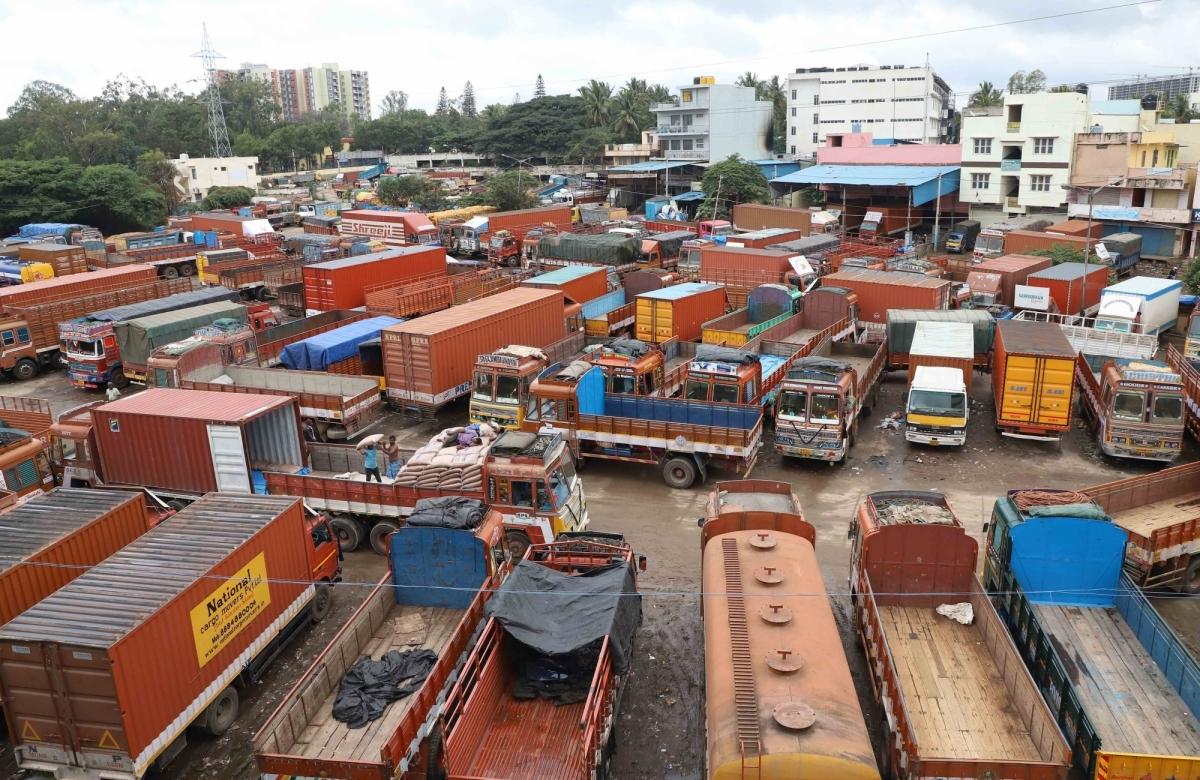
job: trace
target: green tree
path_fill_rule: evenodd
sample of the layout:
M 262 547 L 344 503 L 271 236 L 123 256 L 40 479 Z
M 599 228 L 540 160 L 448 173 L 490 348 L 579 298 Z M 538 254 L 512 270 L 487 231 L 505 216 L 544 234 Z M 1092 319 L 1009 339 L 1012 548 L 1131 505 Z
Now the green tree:
M 255 192 L 251 188 L 240 186 L 218 186 L 210 189 L 203 202 L 204 208 L 208 210 L 231 209 L 251 205 Z
M 162 195 L 142 179 L 130 168 L 124 165 L 99 165 L 83 168 L 80 180 L 80 193 L 84 205 L 79 206 L 74 221 L 95 226 L 106 234 L 148 229 L 165 221 L 167 206 Z
M 992 83 L 986 81 L 980 83 L 978 89 L 969 97 L 968 107 L 975 108 L 997 106 L 1002 105 L 1003 101 L 1002 92 L 994 87 Z
M 450 109 L 450 102 L 445 88 L 444 86 L 440 88 L 439 95 L 435 109 L 435 115 L 443 115 L 449 113 Z
M 735 85 L 737 86 L 757 88 L 760 82 L 759 76 L 751 71 L 746 71 L 735 80 Z
M 727 218 L 736 203 L 766 203 L 769 199 L 769 189 L 767 180 L 760 167 L 735 155 L 708 166 L 703 176 L 702 185 L 705 197 L 697 213 L 698 219 Z
M 152 188 L 163 196 L 168 213 L 174 213 L 180 204 L 183 196 L 176 184 L 178 173 L 177 169 L 166 156 L 158 149 L 143 152 L 139 157 L 135 167 L 137 172 Z
M 563 156 L 572 146 L 580 129 L 588 126 L 581 98 L 560 94 L 513 105 L 500 116 L 489 122 L 477 138 L 475 149 L 498 157 L 503 154 L 519 157 L 535 155 Z
M 665 86 L 660 84 L 650 85 L 647 91 L 647 95 L 651 103 L 665 103 L 670 101 L 672 96 L 670 90 Z
M 1047 249 L 1034 250 L 1031 254 L 1039 256 L 1051 258 L 1054 265 L 1068 262 L 1077 263 L 1082 263 L 1084 259 L 1084 251 L 1076 247 L 1064 244 L 1057 244 Z M 1098 264 L 1098 260 L 1093 252 L 1090 256 L 1090 262 L 1093 264 Z
M 380 105 L 380 111 L 381 115 L 385 116 L 404 113 L 407 109 L 408 103 L 408 94 L 400 90 L 390 90 L 384 97 Z
M 382 178 L 376 186 L 376 194 L 383 203 L 393 206 L 407 206 L 413 204 L 428 206 L 441 199 L 441 188 L 436 182 L 423 176 L 415 175 L 410 176 L 388 177 Z
M 1077 84 L 1073 85 L 1069 84 L 1059 84 L 1049 89 L 1048 92 L 1053 93 L 1061 93 L 1080 92 L 1083 94 L 1087 94 L 1087 84 Z
M 504 115 L 508 108 L 507 104 L 493 103 L 484 107 L 480 113 L 480 117 L 486 124 L 497 120 Z
M 469 79 L 464 85 L 463 92 L 460 99 L 460 111 L 463 116 L 472 119 L 478 118 L 473 86 Z
M 10 234 L 23 223 L 38 221 L 78 222 L 95 226 L 106 234 L 148 229 L 163 222 L 166 212 L 163 197 L 125 165 L 81 166 L 64 158 L 50 160 L 0 160 L 0 234 Z
M 787 111 L 785 87 L 777 75 L 768 80 L 760 80 L 756 86 L 756 97 L 760 100 L 771 102 L 773 107 L 772 126 L 767 139 L 767 147 L 777 153 L 783 153 L 786 148 L 786 127 Z
M 1198 115 L 1192 110 L 1188 95 L 1181 94 L 1168 101 L 1163 105 L 1162 112 L 1163 116 L 1175 119 L 1177 123 L 1188 123 Z
M 1027 72 L 1019 70 L 1010 76 L 1007 90 L 1009 94 L 1030 94 L 1045 91 L 1046 87 L 1046 76 L 1041 70 L 1037 69 Z
M 546 86 L 542 74 L 539 73 L 536 79 L 533 98 L 535 99 L 547 97 Z
M 1183 273 L 1182 278 L 1183 283 L 1188 292 L 1194 294 L 1200 294 L 1200 259 L 1194 258 L 1189 263 Z
M 566 162 L 578 162 L 582 164 L 603 162 L 605 145 L 613 142 L 613 134 L 609 129 L 601 127 L 587 129 L 576 134 L 572 143 L 565 153 Z
M 578 90 L 580 98 L 583 102 L 584 111 L 588 121 L 593 127 L 599 127 L 608 124 L 612 100 L 612 86 L 606 83 L 593 79 Z
M 270 132 L 277 119 L 277 111 L 272 85 L 251 79 L 233 79 L 221 84 L 220 91 L 224 113 L 228 129 L 231 135 L 246 132 L 259 136 L 264 136 Z
M 502 211 L 530 208 L 536 205 L 536 200 L 530 191 L 537 183 L 536 178 L 519 170 L 510 170 L 488 179 L 485 185 L 484 202 Z
M 644 95 L 623 88 L 612 101 L 611 118 L 611 126 L 613 131 L 619 139 L 632 142 L 638 140 L 641 130 L 652 126 L 653 118 L 648 108 L 648 101 Z

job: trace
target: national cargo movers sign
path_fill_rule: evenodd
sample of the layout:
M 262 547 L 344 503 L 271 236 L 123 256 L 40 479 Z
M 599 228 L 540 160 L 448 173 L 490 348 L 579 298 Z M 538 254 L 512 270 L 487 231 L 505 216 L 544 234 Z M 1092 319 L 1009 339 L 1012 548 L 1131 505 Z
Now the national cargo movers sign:
M 190 614 L 199 665 L 203 667 L 211 660 L 270 604 L 270 594 L 264 553 L 260 553 L 250 561 L 191 610 Z

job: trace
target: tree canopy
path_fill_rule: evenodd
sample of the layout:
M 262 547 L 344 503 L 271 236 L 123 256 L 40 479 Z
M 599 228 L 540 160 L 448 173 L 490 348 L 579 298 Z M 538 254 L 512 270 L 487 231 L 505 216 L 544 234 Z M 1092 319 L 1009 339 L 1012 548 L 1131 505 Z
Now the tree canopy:
M 1003 102 L 1002 91 L 994 87 L 992 83 L 988 81 L 980 82 L 978 89 L 970 95 L 968 105 L 971 108 L 976 108 L 996 106 L 1000 106 Z
M 1038 68 L 1028 72 L 1018 70 L 1010 76 L 1007 89 L 1009 94 L 1030 94 L 1045 91 L 1047 82 L 1045 73 Z
M 203 208 L 208 210 L 227 209 L 237 208 L 250 205 L 255 194 L 255 190 L 242 186 L 217 186 L 211 188 L 203 202 Z
M 47 160 L 0 160 L 0 235 L 12 234 L 20 225 L 30 222 L 76 222 L 95 226 L 106 234 L 148 229 L 162 222 L 167 214 L 164 196 L 126 165 L 109 164 L 84 167 L 63 157 Z
M 443 199 L 440 184 L 426 177 L 417 175 L 384 177 L 376 184 L 376 194 L 380 201 L 391 206 L 406 206 L 415 205 L 427 209 L 437 208 Z
M 485 191 L 481 199 L 484 204 L 495 206 L 499 211 L 506 211 L 533 207 L 538 203 L 530 191 L 538 182 L 535 178 L 518 170 L 508 171 L 488 179 Z
M 767 179 L 759 166 L 735 154 L 722 161 L 709 165 L 704 174 L 702 184 L 705 197 L 697 213 L 698 219 L 727 218 L 736 203 L 766 203 L 769 199 L 769 189 Z

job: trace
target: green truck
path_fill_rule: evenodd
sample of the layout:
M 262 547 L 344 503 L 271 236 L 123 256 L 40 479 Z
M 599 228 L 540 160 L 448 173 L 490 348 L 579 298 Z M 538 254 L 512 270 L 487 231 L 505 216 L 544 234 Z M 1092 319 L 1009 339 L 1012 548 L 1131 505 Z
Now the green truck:
M 126 377 L 137 382 L 145 382 L 147 361 L 152 353 L 159 347 L 191 337 L 197 330 L 221 321 L 232 321 L 245 326 L 248 321 L 247 307 L 235 302 L 218 302 L 114 323 L 113 328 L 123 363 L 123 371 Z

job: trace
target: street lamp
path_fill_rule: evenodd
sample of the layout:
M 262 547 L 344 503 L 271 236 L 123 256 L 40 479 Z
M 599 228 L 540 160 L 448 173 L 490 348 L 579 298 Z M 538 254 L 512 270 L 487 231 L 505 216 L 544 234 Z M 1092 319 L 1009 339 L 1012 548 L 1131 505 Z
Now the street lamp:
M 1093 225 L 1094 198 L 1096 194 L 1107 188 L 1119 185 L 1122 181 L 1121 177 L 1116 177 L 1106 183 L 1097 187 L 1089 188 L 1066 184 L 1060 186 L 1065 190 L 1083 190 L 1087 191 L 1088 215 L 1088 225 L 1083 262 L 1083 273 L 1082 298 L 1081 305 L 1085 305 L 1087 298 L 1088 276 L 1088 262 L 1093 241 L 1092 229 Z M 1085 312 L 1085 308 L 1081 308 L 1080 314 L 1081 318 Z

